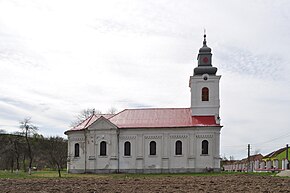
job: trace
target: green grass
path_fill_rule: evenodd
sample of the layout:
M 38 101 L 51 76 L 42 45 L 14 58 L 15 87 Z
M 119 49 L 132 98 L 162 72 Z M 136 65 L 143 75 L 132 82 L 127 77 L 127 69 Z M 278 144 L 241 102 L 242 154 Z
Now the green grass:
M 171 177 L 192 176 L 215 176 L 232 175 L 236 174 L 237 175 L 253 175 L 266 176 L 270 176 L 274 174 L 272 173 L 249 173 L 229 172 L 207 173 L 187 173 L 179 174 L 181 173 L 175 174 L 69 174 L 65 171 L 62 171 L 61 174 L 62 178 L 88 178 L 86 177 L 93 178 L 112 178 L 116 179 L 131 178 L 156 178 Z M 58 174 L 57 171 L 33 171 L 31 175 L 22 171 L 18 172 L 18 174 L 15 172 L 11 173 L 10 171 L 6 171 L 0 170 L 0 179 L 6 178 L 10 178 L 14 179 L 19 178 L 58 178 Z
M 19 174 L 14 173 L 16 172 L 12 173 L 10 171 L 6 171 L 0 170 L 0 178 L 25 178 L 26 176 L 26 174 L 22 172 L 17 173 Z
M 10 171 L 6 171 L 0 170 L 0 179 L 3 178 L 13 178 L 11 179 L 18 178 L 58 178 L 58 172 L 56 171 L 32 171 L 32 174 L 30 175 L 26 172 L 20 171 L 17 173 L 15 172 L 11 173 Z M 61 171 L 61 174 L 62 178 L 82 178 L 91 177 L 95 178 L 112 177 L 110 174 L 68 174 L 66 171 Z M 111 174 L 111 175 L 115 175 L 113 174 Z
M 0 178 L 33 178 L 50 177 L 58 177 L 58 173 L 55 171 L 33 171 L 31 175 L 30 176 L 27 172 L 19 171 L 17 174 L 15 171 L 12 173 L 9 171 L 5 171 L 1 170 L 0 173 Z

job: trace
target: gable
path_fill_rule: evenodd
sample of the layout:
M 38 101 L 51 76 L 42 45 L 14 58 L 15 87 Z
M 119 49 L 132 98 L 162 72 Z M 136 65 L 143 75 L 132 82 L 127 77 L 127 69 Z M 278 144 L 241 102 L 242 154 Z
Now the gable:
M 117 129 L 117 126 L 112 123 L 107 119 L 104 117 L 102 116 L 99 118 L 91 124 L 88 128 L 88 130 L 104 130 Z

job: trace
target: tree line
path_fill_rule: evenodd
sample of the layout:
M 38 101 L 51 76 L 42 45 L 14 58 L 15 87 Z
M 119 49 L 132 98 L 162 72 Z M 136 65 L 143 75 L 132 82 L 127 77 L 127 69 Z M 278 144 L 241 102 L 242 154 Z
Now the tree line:
M 66 168 L 67 158 L 67 140 L 63 138 L 58 136 L 46 137 L 38 133 L 38 128 L 31 122 L 31 118 L 26 118 L 22 121 L 20 121 L 20 128 L 19 132 L 8 134 L 2 129 L 0 129 L 0 170 L 9 170 L 12 172 L 17 172 L 22 170 L 31 174 L 32 169 L 56 169 L 58 172 L 60 178 L 61 176 L 60 170 Z M 93 108 L 88 108 L 83 110 L 77 115 L 75 120 L 71 124 L 70 126 L 73 127 L 81 123 L 86 119 L 94 114 L 102 114 L 100 110 L 96 110 Z M 115 114 L 118 110 L 112 106 L 107 112 L 107 114 Z
M 61 175 L 60 171 L 66 167 L 67 157 L 67 140 L 61 137 L 57 136 L 45 137 L 37 133 L 38 128 L 33 125 L 30 118 L 27 118 L 20 122 L 20 131 L 11 134 L 3 133 L 5 132 L 0 133 L 0 170 L 9 170 L 12 172 L 17 172 L 22 170 L 31 174 L 31 170 L 42 169 L 56 169 L 60 177 Z

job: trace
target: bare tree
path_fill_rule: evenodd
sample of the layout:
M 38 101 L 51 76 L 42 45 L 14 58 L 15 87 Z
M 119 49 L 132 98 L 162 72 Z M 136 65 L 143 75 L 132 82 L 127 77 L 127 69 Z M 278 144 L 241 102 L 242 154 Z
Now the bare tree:
M 21 136 L 17 136 L 12 134 L 3 134 L 1 137 L 0 142 L 1 140 L 0 147 L 0 155 L 1 165 L 0 167 L 3 169 L 10 168 L 11 172 L 15 171 L 14 170 L 15 164 L 16 162 L 16 171 L 18 172 L 20 167 L 19 162 L 20 157 L 21 155 L 20 146 L 21 146 L 19 138 Z
M 38 128 L 31 123 L 31 118 L 25 118 L 24 120 L 20 122 L 20 129 L 22 130 L 22 134 L 24 135 L 27 147 L 27 151 L 29 159 L 29 167 L 28 172 L 30 176 L 31 174 L 32 164 L 33 158 L 31 146 L 29 136 L 32 134 L 37 132 Z
M 15 157 L 16 165 L 16 171 L 18 172 L 20 169 L 20 165 L 19 160 L 20 162 L 21 148 L 21 139 L 19 135 L 15 135 L 14 139 L 13 140 L 13 148 Z
M 6 134 L 6 131 L 4 129 L 0 129 L 0 134 Z
M 2 147 L 0 151 L 1 155 L 3 155 L 5 159 L 4 159 L 6 163 L 6 167 L 11 169 L 11 174 L 14 170 L 14 163 L 15 159 L 14 152 L 14 147 L 13 140 L 10 135 L 7 135 L 7 138 L 5 140 L 5 146 Z
M 48 158 L 52 166 L 57 168 L 58 174 L 60 178 L 61 176 L 61 171 L 62 169 L 65 165 L 67 161 L 67 141 L 64 139 L 60 137 L 56 136 L 57 137 L 51 137 L 46 140 L 44 140 L 45 145 L 44 146 L 48 155 Z
M 96 114 L 101 114 L 101 111 L 97 110 L 96 110 L 93 108 L 88 108 L 83 110 L 76 116 L 76 120 L 75 120 L 72 122 L 71 122 L 70 126 L 73 127 L 78 125 L 91 116 L 91 115 Z
M 108 109 L 107 113 L 110 114 L 116 114 L 117 110 L 115 107 L 112 107 Z
M 254 152 L 254 155 L 256 155 L 260 153 L 262 151 L 260 149 L 256 149 Z
M 227 161 L 229 159 L 224 155 L 222 158 L 223 161 Z

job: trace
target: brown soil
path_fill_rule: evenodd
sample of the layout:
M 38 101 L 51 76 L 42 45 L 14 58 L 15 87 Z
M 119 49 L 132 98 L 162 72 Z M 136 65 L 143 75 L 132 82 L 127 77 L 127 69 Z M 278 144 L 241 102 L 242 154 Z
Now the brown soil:
M 98 178 L 83 178 L 60 178 L 62 179 L 52 178 L 24 179 L 0 179 L 0 192 L 26 192 L 36 192 L 41 193 L 54 192 L 64 192 L 68 193 L 75 192 L 91 192 L 89 193 L 98 192 L 132 192 L 265 192 L 290 192 L 290 178 L 285 178 L 266 176 L 249 175 L 243 174 L 239 174 L 237 175 L 205 176 L 164 176 L 160 177 L 156 176 L 151 177 L 147 176 L 143 177 L 126 177 L 114 178 L 110 177 Z

